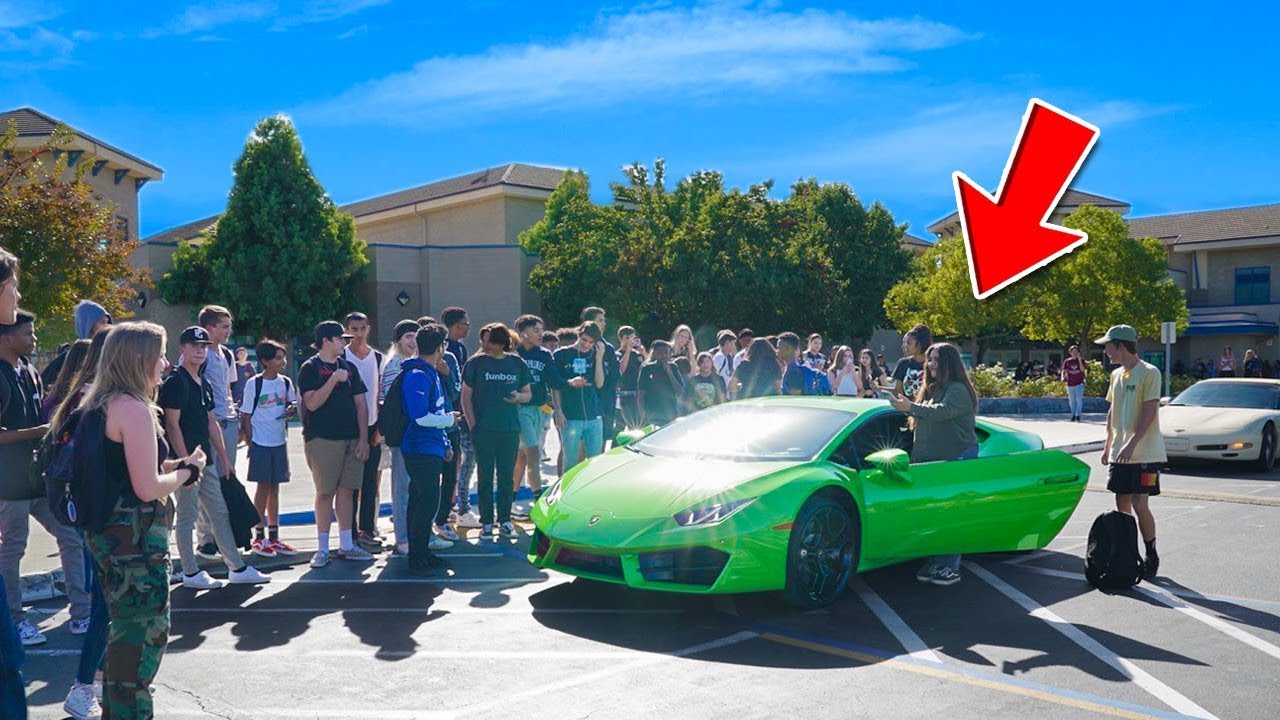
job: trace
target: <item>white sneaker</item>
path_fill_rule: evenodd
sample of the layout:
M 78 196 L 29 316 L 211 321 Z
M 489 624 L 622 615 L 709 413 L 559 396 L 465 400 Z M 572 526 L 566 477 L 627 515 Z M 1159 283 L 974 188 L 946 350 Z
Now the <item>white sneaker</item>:
M 454 543 L 433 534 L 430 538 L 428 545 L 429 550 L 434 551 L 438 551 L 450 549 L 454 546 Z
M 18 633 L 23 646 L 29 646 L 47 643 L 47 639 L 29 620 L 23 619 L 17 626 Z
M 446 524 L 444 525 L 435 525 L 434 528 L 435 534 L 447 541 L 455 543 L 460 541 L 461 538 L 451 525 Z
M 457 525 L 464 528 L 476 528 L 481 527 L 480 518 L 474 509 L 470 509 L 465 513 L 461 514 L 458 518 Z
M 209 590 L 221 588 L 223 585 L 222 581 L 213 579 L 206 571 L 202 570 L 192 575 L 183 575 L 182 580 L 183 587 L 201 590 Z
M 230 571 L 228 575 L 228 582 L 232 584 L 263 584 L 271 582 L 271 577 L 262 573 L 252 566 L 247 565 L 239 571 Z
M 68 625 L 69 630 L 72 635 L 82 635 L 88 632 L 90 621 L 87 617 L 84 619 L 72 619 Z
M 330 561 L 330 552 L 327 550 L 317 550 L 314 554 L 310 561 L 310 567 L 314 569 L 318 569 L 326 567 Z
M 353 548 L 348 550 L 338 549 L 335 554 L 339 559 L 353 561 L 371 561 L 375 559 L 373 555 L 357 544 Z
M 98 699 L 95 695 L 93 685 L 74 683 L 68 694 L 63 709 L 66 713 L 77 720 L 99 720 L 102 716 L 102 709 Z

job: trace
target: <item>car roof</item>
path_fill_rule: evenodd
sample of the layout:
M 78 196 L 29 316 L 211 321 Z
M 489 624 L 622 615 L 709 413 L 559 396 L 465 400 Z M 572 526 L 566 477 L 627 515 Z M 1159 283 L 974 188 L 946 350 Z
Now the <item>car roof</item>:
M 1255 384 L 1275 386 L 1280 386 L 1280 379 L 1264 378 L 1211 378 L 1199 381 L 1198 380 L 1197 385 L 1206 383 L 1211 384 Z

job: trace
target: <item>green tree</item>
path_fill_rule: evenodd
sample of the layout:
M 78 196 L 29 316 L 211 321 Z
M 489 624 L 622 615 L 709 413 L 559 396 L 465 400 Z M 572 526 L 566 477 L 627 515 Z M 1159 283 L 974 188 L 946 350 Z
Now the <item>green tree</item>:
M 364 242 L 357 238 L 354 219 L 334 205 L 312 173 L 295 129 L 288 117 L 276 116 L 259 121 L 234 167 L 234 181 L 226 211 L 201 246 L 190 245 L 174 258 L 175 268 L 166 278 L 164 287 L 174 290 L 192 277 L 202 275 L 209 279 L 201 289 L 205 297 L 183 299 L 225 304 L 235 312 L 239 327 L 277 337 L 290 337 L 322 320 L 335 317 L 355 306 L 356 291 L 368 263 Z
M 132 266 L 130 259 L 139 244 L 116 225 L 117 207 L 96 194 L 82 176 L 91 163 L 81 163 L 68 181 L 66 156 L 54 152 L 68 146 L 73 136 L 69 129 L 60 126 L 43 145 L 32 148 L 17 148 L 17 125 L 12 121 L 0 141 L 0 244 L 18 257 L 21 263 L 23 306 L 37 315 L 43 344 L 47 349 L 75 337 L 72 316 L 75 304 L 84 297 L 98 301 L 116 318 L 130 317 L 129 306 L 139 289 L 151 286 L 146 273 Z
M 206 301 L 211 295 L 211 272 L 208 259 L 208 234 L 196 242 L 185 240 L 179 242 L 171 257 L 172 269 L 164 274 L 156 285 L 165 301 L 172 304 L 186 304 L 197 305 Z
M 1189 317 L 1183 293 L 1173 280 L 1168 278 L 1167 252 L 1160 240 L 1152 238 L 1131 239 L 1124 219 L 1113 211 L 1085 205 L 1067 217 L 1062 225 L 1088 232 L 1088 241 L 1075 251 L 1028 276 L 1018 283 L 1023 299 L 1022 333 L 1030 339 L 1078 343 L 1083 348 L 1112 324 L 1133 325 L 1141 337 L 1159 337 L 1160 322 L 1176 321 L 1181 331 L 1188 325 Z
M 894 286 L 884 298 L 883 305 L 888 318 L 896 328 L 903 331 L 918 323 L 926 324 L 936 336 L 962 340 L 973 355 L 976 363 L 981 363 L 986 347 L 993 342 L 1016 336 L 1023 319 L 1020 311 L 1022 288 L 1016 284 L 984 300 L 977 300 L 973 294 L 966 251 L 962 237 L 940 239 L 935 245 L 916 258 L 911 276 Z

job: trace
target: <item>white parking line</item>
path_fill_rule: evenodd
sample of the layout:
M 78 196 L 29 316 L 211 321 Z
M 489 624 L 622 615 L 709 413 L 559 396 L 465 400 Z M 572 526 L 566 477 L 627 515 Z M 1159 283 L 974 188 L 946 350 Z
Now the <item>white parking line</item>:
M 1036 617 L 1127 678 L 1173 709 L 1183 714 L 1208 720 L 1217 720 L 1216 716 L 1129 661 L 1110 650 L 1075 626 L 1033 600 L 986 569 L 972 562 L 965 562 L 965 566 L 975 575 L 1024 608 L 1031 616 Z
M 905 649 L 910 657 L 930 662 L 942 664 L 942 659 L 929 648 L 918 634 L 914 632 L 898 614 L 860 577 L 855 576 L 851 585 L 862 600 Z

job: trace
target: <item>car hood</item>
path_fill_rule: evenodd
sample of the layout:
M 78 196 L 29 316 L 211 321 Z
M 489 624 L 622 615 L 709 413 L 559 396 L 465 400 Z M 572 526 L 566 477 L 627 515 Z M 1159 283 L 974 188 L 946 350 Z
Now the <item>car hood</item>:
M 1162 432 L 1166 433 L 1175 432 L 1193 435 L 1201 433 L 1213 433 L 1243 429 L 1255 423 L 1275 415 L 1275 411 L 1260 409 L 1184 406 L 1169 405 L 1161 408 L 1159 417 Z
M 560 502 L 565 508 L 585 512 L 605 511 L 617 518 L 648 518 L 667 517 L 729 492 L 754 479 L 794 466 L 796 462 L 739 462 L 647 456 L 623 449 L 593 458 L 566 479 Z

